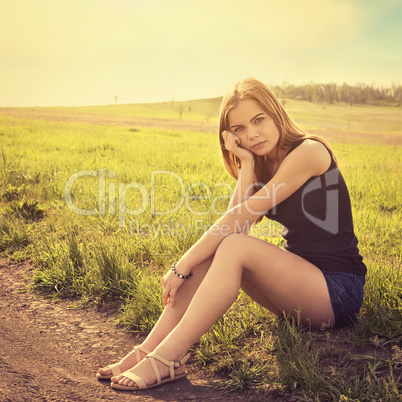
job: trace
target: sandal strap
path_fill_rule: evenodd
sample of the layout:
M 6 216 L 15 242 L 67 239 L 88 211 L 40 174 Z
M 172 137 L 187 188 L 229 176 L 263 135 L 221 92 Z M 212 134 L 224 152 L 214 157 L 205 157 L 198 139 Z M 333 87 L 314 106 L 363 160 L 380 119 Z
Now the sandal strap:
M 136 347 L 140 349 L 139 350 L 147 354 L 151 353 L 152 352 L 141 345 L 139 345 Z
M 174 370 L 177 369 L 186 363 L 190 356 L 190 353 L 186 354 L 181 360 L 175 361 L 170 361 L 161 356 L 158 355 L 153 352 L 148 354 L 145 358 L 150 358 L 150 361 L 156 377 L 157 379 L 157 383 L 159 386 L 161 382 L 161 378 L 159 370 L 154 360 L 156 359 L 163 363 L 164 364 L 169 367 L 170 374 L 170 378 L 172 381 L 175 379 L 175 375 Z
M 190 357 L 192 355 L 189 353 L 187 353 L 181 360 L 177 361 L 174 362 L 174 367 L 177 368 L 178 368 L 185 364 Z
M 156 364 L 155 359 L 151 358 L 150 360 L 152 368 L 156 377 L 157 386 L 161 384 L 161 377 L 159 369 Z
M 147 349 L 145 348 L 141 345 L 137 345 L 134 349 L 136 360 L 137 365 L 141 360 L 141 358 L 140 351 L 141 351 L 146 354 L 152 353 Z
M 141 351 L 147 354 L 151 353 L 150 351 L 141 345 L 140 345 L 135 346 L 135 347 L 131 353 L 134 352 L 136 358 L 136 362 L 137 364 L 141 361 L 141 357 L 140 352 Z M 111 369 L 113 377 L 114 376 L 118 376 L 123 373 L 122 372 L 120 368 L 120 365 L 123 359 L 119 362 L 114 364 L 109 365 L 108 368 Z
M 107 367 L 110 369 L 111 369 L 112 373 L 113 376 L 117 376 L 121 374 L 122 373 L 120 367 L 120 362 L 118 363 L 112 364 Z
M 138 389 L 144 390 L 142 389 L 147 389 L 148 387 L 144 380 L 142 378 L 135 374 L 129 371 L 127 371 L 123 373 L 124 377 L 128 378 L 134 382 L 137 385 Z

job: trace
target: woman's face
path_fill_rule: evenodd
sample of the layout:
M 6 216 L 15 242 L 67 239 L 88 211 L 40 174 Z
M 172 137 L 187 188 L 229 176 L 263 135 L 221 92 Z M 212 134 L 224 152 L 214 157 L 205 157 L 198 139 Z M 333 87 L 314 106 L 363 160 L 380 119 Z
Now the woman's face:
M 235 107 L 230 110 L 228 114 L 229 130 L 237 136 L 240 140 L 240 146 L 260 156 L 265 155 L 275 157 L 280 136 L 279 130 L 271 117 L 267 114 L 256 100 L 252 99 L 243 99 Z

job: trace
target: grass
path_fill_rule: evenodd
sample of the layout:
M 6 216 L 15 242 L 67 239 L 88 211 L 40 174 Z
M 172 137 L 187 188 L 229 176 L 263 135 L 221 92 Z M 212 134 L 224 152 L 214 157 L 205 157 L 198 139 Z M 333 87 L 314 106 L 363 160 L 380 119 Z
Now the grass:
M 219 109 L 221 98 L 210 98 L 212 99 L 193 100 L 182 102 L 167 102 L 147 104 L 135 104 L 80 107 L 45 107 L 23 108 L 0 108 L 0 114 L 21 119 L 78 123 L 87 123 L 108 126 L 120 126 L 129 127 L 134 132 L 139 128 L 156 128 L 216 133 L 218 124 Z M 383 107 L 341 104 L 320 104 L 283 98 L 282 102 L 290 116 L 305 129 L 323 135 L 332 142 L 345 143 L 382 144 L 401 145 L 400 128 L 402 124 L 401 107 Z
M 115 323 L 136 331 L 150 331 L 161 311 L 160 279 L 172 261 L 177 260 L 224 211 L 235 184 L 223 168 L 217 138 L 205 132 L 216 127 L 218 100 L 189 102 L 180 116 L 180 102 L 153 105 L 129 105 L 81 108 L 0 109 L 0 253 L 14 260 L 32 259 L 32 289 L 49 297 L 77 297 L 84 303 L 102 303 L 112 298 L 122 301 Z M 356 231 L 368 271 L 363 307 L 357 324 L 352 328 L 339 331 L 307 331 L 292 319 L 278 320 L 241 293 L 237 302 L 194 347 L 196 363 L 223 379 L 224 391 L 231 392 L 251 388 L 263 394 L 284 398 L 291 394 L 301 400 L 376 400 L 391 401 L 400 398 L 402 367 L 402 322 L 401 219 L 402 211 L 400 110 L 392 108 L 310 104 L 306 102 L 287 101 L 291 114 L 308 128 L 320 133 L 333 133 L 332 144 L 350 191 Z M 254 235 L 281 245 L 280 227 L 265 220 L 255 228 Z M 71 183 L 71 205 L 85 214 L 76 214 L 65 202 L 66 183 Z M 131 118 L 137 114 L 135 127 Z

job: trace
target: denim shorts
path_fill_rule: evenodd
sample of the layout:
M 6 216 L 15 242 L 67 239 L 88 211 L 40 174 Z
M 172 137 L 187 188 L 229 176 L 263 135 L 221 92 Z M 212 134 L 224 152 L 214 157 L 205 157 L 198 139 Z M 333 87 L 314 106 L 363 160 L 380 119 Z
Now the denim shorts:
M 328 288 L 331 302 L 335 318 L 335 323 L 334 327 L 339 328 L 350 324 L 355 321 L 361 307 L 363 299 L 365 276 L 356 274 L 342 272 L 328 271 L 322 271 L 324 275 Z

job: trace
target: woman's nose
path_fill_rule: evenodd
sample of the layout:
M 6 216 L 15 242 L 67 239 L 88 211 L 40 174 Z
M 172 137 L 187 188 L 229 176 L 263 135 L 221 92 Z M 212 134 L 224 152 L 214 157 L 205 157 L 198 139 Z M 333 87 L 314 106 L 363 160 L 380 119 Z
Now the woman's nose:
M 259 136 L 259 134 L 257 128 L 254 128 L 252 127 L 248 129 L 247 132 L 248 139 L 253 139 Z

